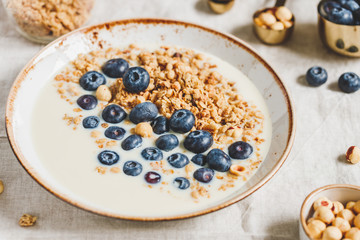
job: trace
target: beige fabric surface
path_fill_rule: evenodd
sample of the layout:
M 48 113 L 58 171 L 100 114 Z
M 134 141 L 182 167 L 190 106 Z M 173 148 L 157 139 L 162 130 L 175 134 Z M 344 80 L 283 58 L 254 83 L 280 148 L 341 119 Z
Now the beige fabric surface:
M 7 19 L 4 8 L 0 5 L 0 115 L 0 179 L 4 180 L 5 190 L 0 196 L 0 239 L 169 239 L 298 239 L 298 222 L 300 206 L 305 196 L 315 188 L 332 183 L 343 183 L 360 184 L 359 165 L 350 165 L 344 162 L 343 155 L 349 145 L 360 144 L 360 92 L 353 94 L 344 94 L 337 89 L 337 79 L 344 71 L 353 71 L 360 74 L 360 60 L 341 57 L 324 48 L 318 37 L 316 7 L 318 1 L 310 0 L 289 0 L 287 6 L 293 10 L 297 21 L 293 37 L 289 42 L 281 46 L 267 46 L 260 43 L 253 35 L 251 23 L 252 14 L 256 9 L 272 5 L 275 1 L 257 0 L 236 0 L 232 11 L 222 15 L 212 14 L 203 0 L 97 0 L 92 17 L 88 24 L 92 24 L 117 19 L 141 17 L 164 17 L 189 21 L 230 33 L 250 43 L 270 63 L 283 79 L 292 94 L 297 114 L 297 127 L 296 140 L 292 151 L 286 163 L 274 178 L 261 189 L 246 199 L 223 210 L 207 215 L 185 220 L 168 222 L 133 222 L 108 218 L 89 213 L 74 207 L 58 199 L 39 186 L 24 170 L 14 156 L 8 143 L 4 126 L 5 103 L 10 88 L 16 76 L 22 68 L 43 46 L 28 41 L 19 35 Z M 329 78 L 328 83 L 316 89 L 305 85 L 303 75 L 312 65 L 321 65 L 328 70 Z M 29 213 L 39 217 L 36 225 L 30 228 L 20 228 L 17 223 L 22 213 Z

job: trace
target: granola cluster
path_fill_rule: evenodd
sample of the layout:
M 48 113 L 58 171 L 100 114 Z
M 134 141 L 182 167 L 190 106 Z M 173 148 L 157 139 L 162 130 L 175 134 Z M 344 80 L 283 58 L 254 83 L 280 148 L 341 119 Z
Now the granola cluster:
M 118 57 L 122 57 L 134 65 L 140 65 L 148 71 L 150 76 L 150 83 L 147 89 L 139 94 L 126 92 L 121 78 L 117 79 L 111 88 L 112 98 L 110 102 L 118 104 L 125 108 L 130 109 L 142 102 L 150 101 L 156 104 L 161 114 L 169 118 L 176 109 L 188 109 L 195 115 L 196 119 L 195 129 L 206 130 L 213 134 L 215 142 L 230 144 L 236 139 L 242 138 L 243 141 L 254 141 L 257 146 L 265 140 L 257 136 L 262 133 L 264 116 L 255 106 L 251 105 L 238 94 L 233 82 L 229 81 L 216 71 L 217 66 L 208 62 L 203 55 L 188 49 L 179 49 L 172 47 L 164 47 L 155 51 L 143 50 L 132 44 L 128 49 L 122 50 L 111 48 L 104 51 L 94 51 L 87 55 L 80 55 L 72 64 L 75 69 L 72 75 L 80 76 L 90 70 L 100 70 L 103 60 Z M 66 81 L 78 82 L 78 77 L 74 77 Z

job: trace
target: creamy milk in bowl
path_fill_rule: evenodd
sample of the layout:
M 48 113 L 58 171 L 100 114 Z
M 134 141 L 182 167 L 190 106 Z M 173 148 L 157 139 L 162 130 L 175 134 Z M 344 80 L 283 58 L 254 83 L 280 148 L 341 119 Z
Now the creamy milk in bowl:
M 15 82 L 9 97 L 6 115 L 7 129 L 11 145 L 20 162 L 33 178 L 48 190 L 65 201 L 87 210 L 108 216 L 138 220 L 154 220 L 177 219 L 199 215 L 220 209 L 244 198 L 266 183 L 278 170 L 289 153 L 294 135 L 294 123 L 292 106 L 285 87 L 269 65 L 244 43 L 237 39 L 196 25 L 168 20 L 139 19 L 114 22 L 91 27 L 76 31 L 52 43 L 43 50 L 26 66 Z

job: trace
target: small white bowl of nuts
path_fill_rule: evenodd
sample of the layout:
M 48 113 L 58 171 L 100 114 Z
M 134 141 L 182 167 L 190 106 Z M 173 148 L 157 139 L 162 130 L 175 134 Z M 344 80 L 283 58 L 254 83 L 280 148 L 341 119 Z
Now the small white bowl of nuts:
M 315 190 L 307 196 L 301 208 L 300 217 L 300 222 L 299 231 L 301 240 L 315 239 L 330 240 L 360 240 L 360 186 L 344 184 L 336 184 L 332 185 L 328 185 Z

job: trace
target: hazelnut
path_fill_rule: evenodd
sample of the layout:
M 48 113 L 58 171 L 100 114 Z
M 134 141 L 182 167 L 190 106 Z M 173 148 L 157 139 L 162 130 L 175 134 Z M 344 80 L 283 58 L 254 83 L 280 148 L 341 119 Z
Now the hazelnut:
M 337 201 L 334 201 L 333 203 L 333 207 L 331 209 L 335 215 L 337 214 L 344 209 L 344 208 L 343 204 Z
M 337 214 L 337 217 L 340 217 L 348 221 L 349 221 L 350 225 L 351 224 L 354 217 L 354 215 L 352 211 L 348 209 L 345 209 L 341 211 Z
M 293 16 L 291 11 L 287 8 L 283 6 L 281 6 L 276 9 L 275 14 L 276 18 L 283 21 L 287 21 L 291 20 Z
M 355 207 L 355 202 L 351 201 L 347 203 L 345 208 L 351 210 L 353 210 L 354 205 Z
M 0 195 L 4 190 L 4 185 L 2 181 L 0 179 Z
M 153 132 L 152 128 L 150 124 L 146 122 L 140 122 L 142 123 L 137 124 L 135 128 L 135 134 L 139 135 L 146 138 L 151 137 Z
M 358 214 L 354 219 L 353 223 L 355 227 L 360 228 L 360 214 Z
M 289 28 L 292 27 L 293 23 L 290 21 L 281 21 L 285 27 L 285 28 Z
M 360 213 L 360 201 L 357 201 L 353 207 L 353 211 L 357 212 L 355 213 Z
M 105 85 L 101 85 L 97 88 L 96 92 L 96 96 L 98 100 L 103 101 L 107 101 L 107 102 L 111 100 L 112 96 L 110 89 Z
M 346 231 L 345 238 L 347 238 L 353 240 L 360 240 L 360 230 L 358 228 L 354 227 L 352 228 L 347 232 Z
M 275 23 L 271 25 L 271 29 L 274 30 L 283 30 L 284 28 L 284 27 L 283 23 L 278 21 L 279 22 L 275 22 Z
M 235 175 L 238 176 L 243 175 L 246 170 L 247 169 L 243 166 L 234 164 L 232 165 L 231 165 L 230 169 L 230 173 Z
M 333 205 L 333 204 L 329 199 L 325 197 L 322 197 L 318 199 L 314 202 L 313 207 L 315 211 L 316 211 L 318 207 L 322 206 L 326 207 L 330 209 L 332 209 Z
M 360 150 L 359 148 L 355 146 L 351 146 L 347 151 L 346 153 L 346 157 L 347 161 L 353 164 L 355 164 L 359 162 L 360 160 Z
M 314 214 L 314 218 L 322 221 L 327 224 L 330 224 L 335 218 L 334 214 L 333 213 L 329 208 L 324 206 L 319 206 L 321 207 L 318 207 Z
M 308 223 L 307 228 L 309 235 L 313 238 L 321 238 L 321 236 L 323 232 L 326 228 L 326 224 L 319 220 L 312 220 L 312 221 Z
M 264 26 L 265 24 L 261 21 L 259 17 L 255 17 L 257 18 L 254 18 L 254 23 L 259 26 Z
M 334 221 L 333 220 L 332 225 L 340 229 L 340 231 L 344 233 L 345 232 L 349 231 L 351 227 L 348 221 L 342 218 L 338 217 L 336 217 Z
M 323 233 L 322 240 L 340 240 L 342 237 L 342 233 L 339 228 L 332 226 L 330 226 L 326 228 Z
M 264 12 L 260 14 L 259 17 L 259 18 L 265 25 L 270 26 L 276 22 L 276 20 L 275 16 L 270 13 L 268 13 Z

